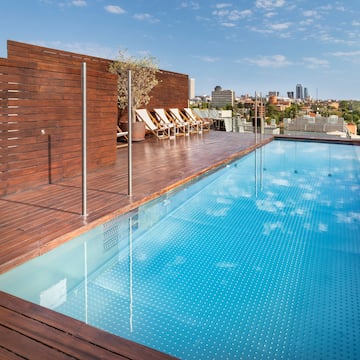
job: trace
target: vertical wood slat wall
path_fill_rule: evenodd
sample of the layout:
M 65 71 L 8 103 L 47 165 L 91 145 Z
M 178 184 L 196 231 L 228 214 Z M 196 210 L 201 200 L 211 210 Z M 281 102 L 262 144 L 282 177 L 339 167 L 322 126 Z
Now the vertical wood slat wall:
M 32 187 L 57 181 L 81 173 L 82 119 L 81 66 L 84 60 L 87 64 L 87 90 L 88 168 L 91 170 L 114 163 L 116 159 L 116 126 L 117 116 L 116 93 L 117 76 L 107 72 L 108 62 L 95 58 L 68 53 L 55 51 L 40 47 L 8 41 L 8 58 L 0 60 L 0 196 Z
M 7 45 L 8 58 L 4 59 L 0 58 L 0 196 L 27 189 L 36 186 L 58 181 L 81 173 L 81 136 L 82 114 L 81 78 L 81 63 L 87 62 L 87 77 L 88 167 L 89 171 L 115 163 L 116 158 L 117 76 L 108 72 L 110 60 L 53 49 L 8 40 Z M 182 108 L 187 106 L 188 94 L 188 75 L 161 70 L 158 75 L 159 84 L 151 91 L 151 101 L 146 108 L 151 109 L 158 107 L 166 108 L 175 107 Z

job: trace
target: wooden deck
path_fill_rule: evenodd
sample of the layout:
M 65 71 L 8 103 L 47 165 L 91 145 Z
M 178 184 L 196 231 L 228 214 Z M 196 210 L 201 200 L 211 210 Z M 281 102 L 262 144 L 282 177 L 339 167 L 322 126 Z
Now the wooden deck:
M 210 131 L 210 133 L 160 141 L 150 138 L 143 142 L 133 144 L 133 196 L 128 197 L 127 148 L 119 148 L 116 165 L 88 174 L 88 217 L 82 217 L 81 177 L 74 178 L 0 198 L 0 273 L 42 254 L 78 235 L 122 213 L 126 212 L 199 175 L 234 158 L 247 153 L 261 144 L 271 141 L 272 136 L 258 137 L 256 143 L 254 134 L 242 134 Z M 24 356 L 22 349 L 28 349 L 26 358 L 48 358 L 44 354 L 52 354 L 53 358 L 69 357 L 85 359 L 101 357 L 99 352 L 104 351 L 102 358 L 113 358 L 140 359 L 163 358 L 164 355 L 124 340 L 25 301 L 1 293 L 1 330 L 0 357 L 13 358 Z M 89 348 L 85 351 L 80 343 Z M 98 353 L 92 350 L 93 346 L 98 349 Z
M 7 359 L 73 359 L 135 359 L 164 360 L 173 358 L 157 351 L 121 338 L 98 329 L 71 318 L 26 301 L 21 300 L 8 294 L 0 292 L 0 359 Z

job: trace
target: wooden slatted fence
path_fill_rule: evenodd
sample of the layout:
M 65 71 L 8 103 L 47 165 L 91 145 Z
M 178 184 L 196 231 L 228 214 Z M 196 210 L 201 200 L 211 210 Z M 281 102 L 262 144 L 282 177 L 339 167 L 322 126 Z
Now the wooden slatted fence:
M 88 57 L 71 57 L 52 53 L 51 56 L 44 56 L 45 49 L 12 42 L 8 42 L 9 55 L 8 59 L 0 59 L 0 158 L 1 162 L 0 173 L 0 196 L 55 181 L 68 177 L 81 174 L 82 128 L 81 65 L 83 61 L 90 61 L 87 74 L 88 169 L 93 170 L 99 167 L 114 164 L 116 157 L 116 123 L 117 119 L 116 90 L 117 76 L 104 71 L 106 65 L 97 61 L 92 63 Z
M 117 92 L 117 76 L 108 72 L 110 60 L 22 43 L 9 40 L 7 44 L 8 55 L 6 59 L 0 57 L 0 196 L 28 189 L 32 187 L 55 182 L 65 178 L 81 174 L 82 137 L 82 113 L 81 68 L 83 62 L 87 63 L 87 93 L 88 167 L 89 171 L 113 164 L 116 159 Z M 152 90 L 149 109 L 156 107 L 186 107 L 188 95 L 188 75 L 161 70 L 158 74 L 159 84 Z

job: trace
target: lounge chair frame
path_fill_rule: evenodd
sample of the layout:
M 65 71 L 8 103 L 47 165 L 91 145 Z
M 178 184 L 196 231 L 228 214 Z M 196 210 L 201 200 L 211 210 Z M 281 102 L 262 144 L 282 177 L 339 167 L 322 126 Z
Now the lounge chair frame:
M 187 134 L 192 133 L 199 133 L 200 131 L 199 124 L 196 124 L 191 121 L 177 108 L 170 108 L 169 111 L 170 116 L 179 124 L 187 126 L 186 127 Z
M 152 132 L 157 138 L 158 139 L 165 139 L 170 138 L 171 132 L 170 134 L 171 129 L 170 127 L 160 124 L 151 114 L 147 109 L 136 109 L 135 111 L 137 119 L 144 122 L 146 126 L 146 128 Z
M 122 143 L 122 144 L 117 143 L 117 148 L 125 147 L 128 146 L 128 132 L 121 129 L 119 125 L 117 125 L 117 137 L 118 139 L 122 138 L 126 139 L 126 143 Z
M 184 108 L 185 115 L 194 122 L 200 122 L 203 131 L 210 131 L 210 122 L 205 119 L 201 118 L 193 112 L 191 108 Z
M 175 136 L 182 136 L 187 135 L 186 129 L 187 125 L 188 124 L 182 123 L 180 123 L 176 122 L 174 118 L 169 114 L 168 114 L 166 110 L 162 108 L 155 108 L 154 110 L 154 114 L 158 121 L 162 124 L 166 126 L 166 125 L 172 128 L 174 132 Z

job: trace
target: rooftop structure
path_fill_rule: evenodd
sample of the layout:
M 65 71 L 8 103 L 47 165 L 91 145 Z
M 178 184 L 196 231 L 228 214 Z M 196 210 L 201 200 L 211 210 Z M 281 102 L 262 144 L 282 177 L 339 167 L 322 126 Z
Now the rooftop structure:
M 288 131 L 312 132 L 323 133 L 327 133 L 336 131 L 341 132 L 346 132 L 346 128 L 345 124 L 344 119 L 334 115 L 328 117 L 316 116 L 304 115 L 306 116 L 301 116 L 294 119 L 287 119 L 284 122 L 284 128 Z
M 301 101 L 304 97 L 303 92 L 303 88 L 301 84 L 297 84 L 296 87 L 296 99 L 301 99 Z
M 235 96 L 234 91 L 230 90 L 222 90 L 221 86 L 216 86 L 214 90 L 213 92 L 212 90 L 211 96 L 212 98 L 211 103 L 213 107 L 223 107 L 227 105 L 229 105 L 234 106 Z

